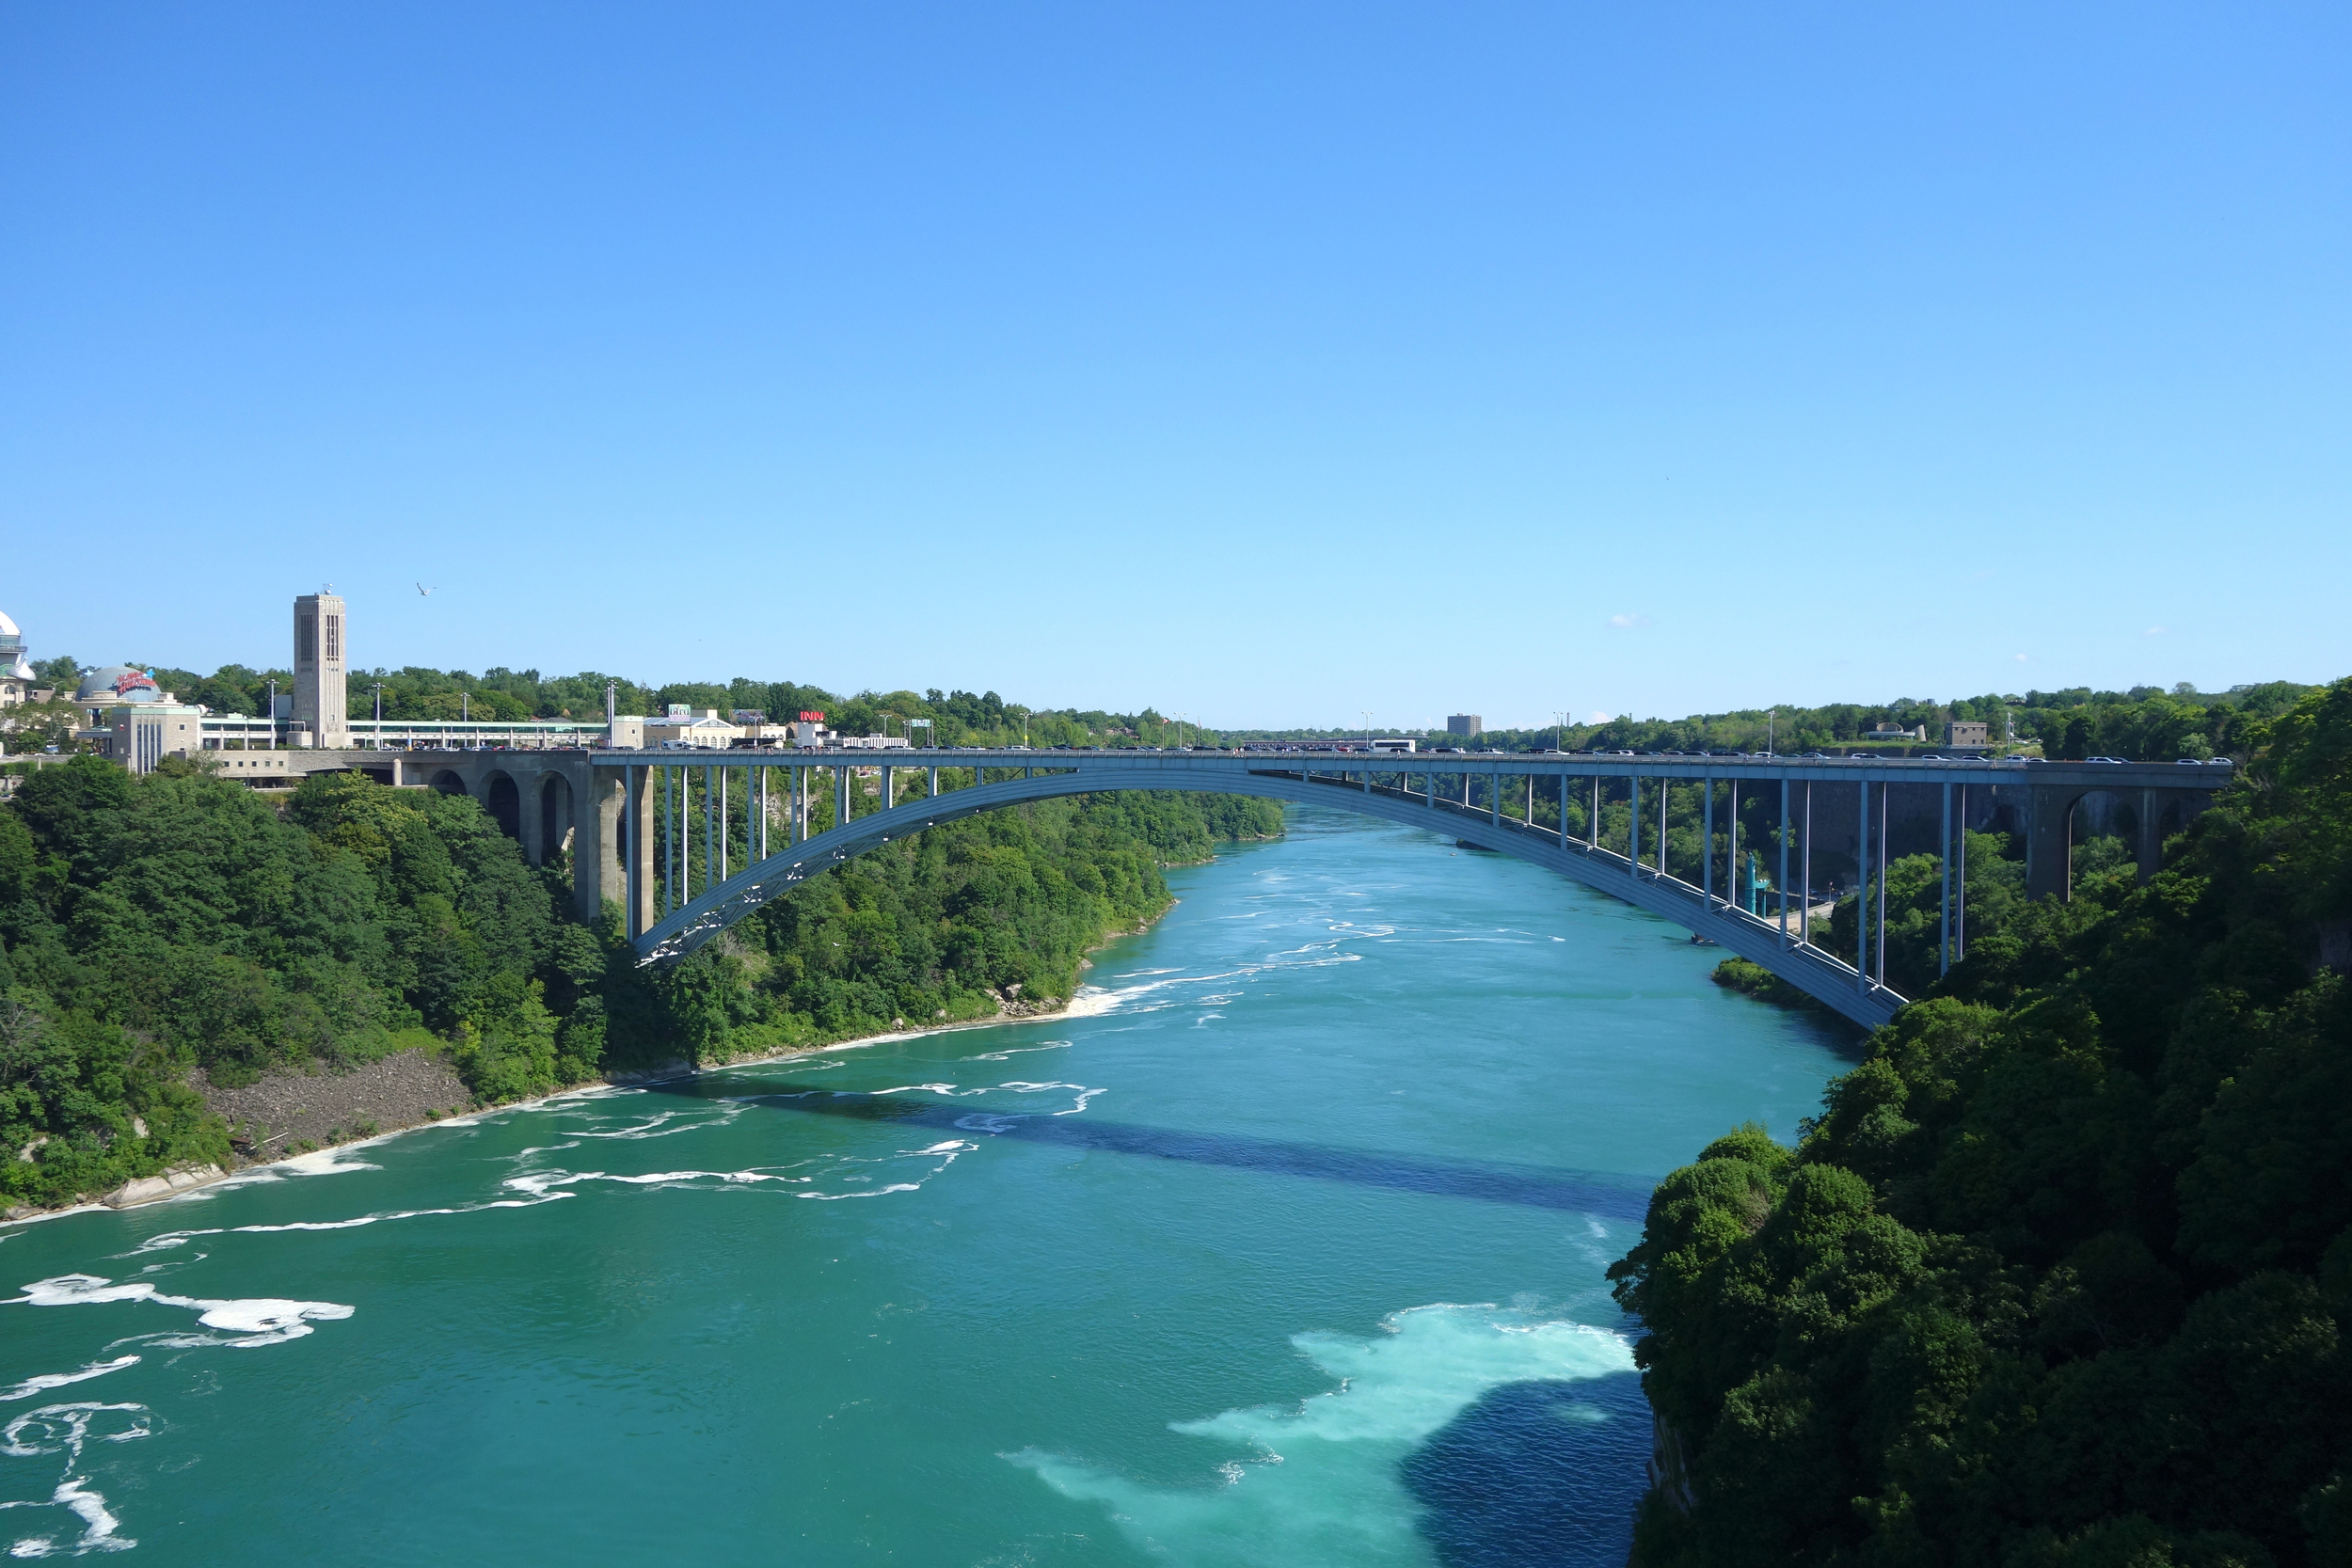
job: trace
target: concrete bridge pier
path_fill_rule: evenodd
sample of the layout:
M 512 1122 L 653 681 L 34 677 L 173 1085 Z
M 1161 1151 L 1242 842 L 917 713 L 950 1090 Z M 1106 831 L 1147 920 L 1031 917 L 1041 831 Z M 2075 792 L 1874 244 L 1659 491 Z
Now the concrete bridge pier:
M 537 866 L 543 863 L 542 852 L 544 844 L 544 794 L 540 778 L 516 782 L 518 792 L 516 835 L 527 863 Z
M 597 919 L 606 901 L 626 907 L 627 897 L 620 832 L 625 787 L 623 775 L 608 770 L 597 770 L 592 786 L 586 793 L 580 819 L 592 830 L 586 835 L 575 834 L 574 877 L 575 911 L 583 921 Z
M 2141 789 L 2139 793 L 2135 850 L 2138 881 L 2148 882 L 2161 867 L 2162 846 L 2166 829 L 2164 814 L 2168 803 L 2162 792 L 2153 789 Z
M 2037 786 L 2029 789 L 2026 839 L 2026 891 L 2029 898 L 2052 895 L 2064 899 L 2070 892 L 2070 878 L 2072 807 L 2081 792 L 2074 788 Z

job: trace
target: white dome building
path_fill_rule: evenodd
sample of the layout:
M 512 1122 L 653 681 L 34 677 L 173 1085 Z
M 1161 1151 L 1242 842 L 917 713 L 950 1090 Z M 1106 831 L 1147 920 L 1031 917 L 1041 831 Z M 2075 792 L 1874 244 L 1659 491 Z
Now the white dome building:
M 12 707 L 28 700 L 31 683 L 35 678 L 19 628 L 13 620 L 0 612 L 0 707 Z
M 20 681 L 30 681 L 34 676 L 19 628 L 12 619 L 0 612 L 0 674 Z

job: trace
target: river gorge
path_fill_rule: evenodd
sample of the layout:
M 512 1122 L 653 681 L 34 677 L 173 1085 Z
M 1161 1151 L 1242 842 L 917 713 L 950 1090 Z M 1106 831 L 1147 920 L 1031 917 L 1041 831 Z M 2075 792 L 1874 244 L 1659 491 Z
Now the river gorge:
M 148 1561 L 1063 1564 L 1613 1564 L 1624 1561 L 1651 1427 L 1605 1268 L 1637 1238 L 1650 1185 L 1743 1119 L 1788 1139 L 1851 1047 L 1842 1030 L 1711 986 L 1714 953 L 1661 922 L 1520 863 L 1332 812 L 1292 809 L 1287 836 L 1170 874 L 1181 903 L 1153 928 L 1104 948 L 1070 1014 L 1029 1022 L 917 1036 L 488 1112 L 253 1171 L 176 1200 L 0 1229 L 11 1302 L 0 1320 L 0 1537 L 24 1558 L 127 1549 Z

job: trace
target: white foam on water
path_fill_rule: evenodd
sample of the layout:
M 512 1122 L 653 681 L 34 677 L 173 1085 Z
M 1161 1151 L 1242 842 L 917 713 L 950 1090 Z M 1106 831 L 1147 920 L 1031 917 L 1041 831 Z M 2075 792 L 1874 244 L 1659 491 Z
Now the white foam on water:
M 1017 1054 L 1057 1050 L 1072 1049 L 1073 1042 L 1070 1040 L 1054 1040 L 1027 1047 L 1008 1048 L 998 1051 L 960 1058 L 961 1061 L 1005 1061 Z M 1104 996 L 1111 993 L 1096 992 Z
M 566 1192 L 537 1194 L 523 1199 L 488 1199 L 477 1203 L 419 1210 L 382 1212 L 330 1221 L 291 1222 L 188 1229 L 157 1233 L 121 1254 L 113 1255 L 119 1260 L 180 1247 L 192 1239 L 228 1234 L 261 1234 L 353 1229 L 382 1223 L 426 1217 L 457 1215 L 494 1210 L 522 1208 L 575 1196 Z M 512 1188 L 518 1183 L 510 1180 L 502 1184 Z
M 0 1393 L 0 1402 L 8 1402 L 31 1397 L 35 1394 L 103 1375 L 137 1364 L 141 1358 L 135 1354 L 128 1354 L 108 1362 L 93 1362 L 72 1373 L 38 1374 Z
M 319 1150 L 281 1161 L 270 1167 L 284 1176 L 298 1177 L 323 1176 L 380 1169 L 375 1164 L 351 1157 L 355 1149 L 364 1146 L 354 1144 Z
M 767 1186 L 809 1189 L 790 1192 L 787 1196 L 822 1199 L 876 1196 L 919 1190 L 922 1181 L 898 1181 L 880 1186 L 865 1186 L 870 1179 L 861 1167 L 915 1159 L 936 1162 L 924 1175 L 926 1180 L 978 1146 L 958 1138 L 879 1157 L 844 1156 L 787 1165 L 727 1171 L 683 1169 L 646 1173 L 545 1171 L 524 1173 L 505 1180 L 503 1187 L 531 1194 L 530 1202 L 580 1195 L 574 1189 L 592 1182 L 617 1186 L 671 1190 L 716 1190 Z M 862 1191 L 827 1191 L 822 1188 L 834 1181 Z
M 235 1187 L 291 1180 L 377 1170 L 383 1168 L 369 1161 L 353 1157 L 356 1151 L 399 1134 L 395 1133 L 359 1143 L 347 1144 L 252 1166 L 198 1189 L 175 1196 L 181 1199 L 210 1199 L 219 1193 Z
M 709 1102 L 715 1114 L 695 1115 L 686 1110 L 667 1110 L 656 1113 L 636 1126 L 606 1131 L 581 1130 L 568 1135 L 574 1139 L 592 1138 L 620 1141 L 634 1141 L 731 1125 L 743 1113 L 749 1098 L 738 1098 Z M 541 1152 L 527 1149 L 525 1153 Z
M 0 1454 L 20 1458 L 66 1453 L 66 1471 L 47 1499 L 0 1502 L 0 1510 L 60 1508 L 72 1514 L 83 1527 L 78 1540 L 62 1541 L 55 1534 L 23 1536 L 9 1544 L 8 1555 L 19 1560 L 130 1549 L 137 1542 L 119 1535 L 119 1521 L 108 1509 L 105 1497 L 74 1473 L 87 1440 L 123 1442 L 150 1436 L 151 1416 L 143 1404 L 81 1402 L 50 1405 L 21 1415 L 0 1431 Z M 98 1424 L 113 1425 L 119 1430 L 90 1432 Z M 123 1417 L 119 1421 L 101 1423 L 100 1417 Z
M 1105 1015 L 1117 1009 L 1121 998 L 1120 992 L 1090 985 L 1082 985 L 1073 993 L 1060 1015 L 1065 1018 L 1089 1018 Z M 1002 1059 L 995 1054 L 987 1057 L 967 1059 Z
M 312 1322 L 346 1319 L 356 1310 L 349 1305 L 269 1298 L 213 1299 L 180 1296 L 160 1291 L 151 1281 L 113 1282 L 98 1276 L 72 1273 L 21 1286 L 25 1294 L 0 1304 L 57 1307 L 144 1301 L 198 1311 L 199 1323 L 232 1337 L 183 1336 L 154 1339 L 154 1343 L 172 1346 L 218 1344 L 238 1348 L 256 1348 L 310 1335 Z
M 1430 1550 L 1415 1526 L 1421 1508 L 1399 1479 L 1400 1461 L 1488 1391 L 1515 1382 L 1587 1380 L 1633 1370 L 1629 1343 L 1619 1334 L 1515 1308 L 1438 1304 L 1393 1314 L 1371 1338 L 1318 1332 L 1299 1335 L 1291 1342 L 1337 1383 L 1331 1390 L 1296 1403 L 1262 1405 L 1169 1424 L 1172 1431 L 1245 1450 L 1243 1458 L 1205 1456 L 1200 1485 L 1160 1487 L 1038 1448 L 1005 1455 L 1068 1497 L 1101 1504 L 1125 1535 L 1149 1554 L 1200 1568 L 1354 1568 L 1430 1563 Z

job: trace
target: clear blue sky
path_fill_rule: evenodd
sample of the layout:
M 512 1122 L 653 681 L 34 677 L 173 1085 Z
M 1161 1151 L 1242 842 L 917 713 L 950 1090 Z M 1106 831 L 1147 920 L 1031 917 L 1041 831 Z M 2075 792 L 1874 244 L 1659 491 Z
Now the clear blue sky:
M 2350 672 L 2352 14 L 2341 6 L 2021 5 L 91 5 L 24 0 L 0 10 L 0 602 L 40 654 L 213 665 L 285 659 L 289 597 L 329 580 L 351 599 L 358 662 L 993 689 L 1031 704 L 1177 709 L 1230 724 L 1421 722 L 1464 708 L 1495 721 L 2064 686 L 2327 678 Z

